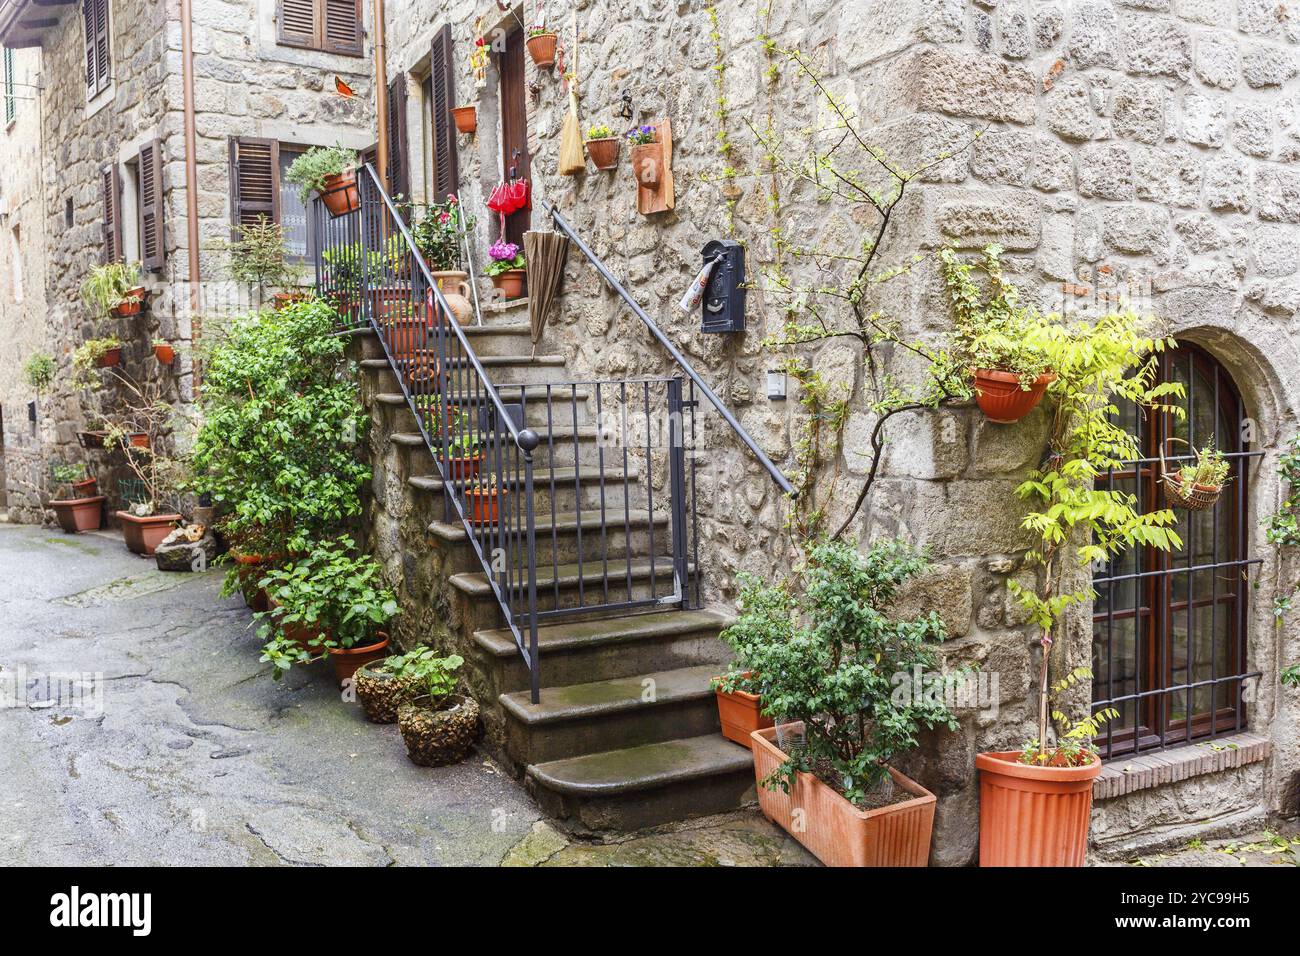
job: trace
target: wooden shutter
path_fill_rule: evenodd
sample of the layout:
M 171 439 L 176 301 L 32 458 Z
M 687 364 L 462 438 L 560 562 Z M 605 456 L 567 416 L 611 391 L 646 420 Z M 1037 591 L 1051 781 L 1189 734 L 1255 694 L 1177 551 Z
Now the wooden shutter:
M 4 103 L 5 123 L 7 124 L 13 121 L 16 115 L 15 102 L 14 58 L 12 49 L 5 47 L 3 51 L 4 85 Z
M 361 21 L 361 13 L 360 0 L 320 0 L 323 17 L 323 50 L 330 52 L 358 55 L 362 54 Z
M 141 257 L 144 270 L 152 272 L 162 271 L 165 258 L 161 144 L 159 140 L 154 140 L 141 147 L 138 160 L 139 178 L 139 228 Z
M 319 46 L 319 24 L 317 16 L 318 0 L 280 0 L 277 19 L 277 42 L 287 46 L 310 47 Z
M 458 159 L 455 129 L 450 112 L 455 102 L 451 27 L 445 24 L 433 41 L 431 53 L 431 75 L 432 97 L 431 108 L 434 157 L 434 201 L 442 201 L 448 194 L 458 194 Z
M 390 85 L 388 96 L 388 168 L 387 172 L 388 188 L 391 195 L 401 194 L 410 199 L 409 149 L 407 115 L 407 79 L 405 74 L 399 74 Z
M 275 140 L 255 138 L 235 138 L 230 141 L 230 179 L 232 232 L 234 226 L 254 224 L 261 215 L 276 223 L 280 222 L 279 195 L 279 144 Z
M 86 73 L 86 84 L 88 95 L 93 96 L 97 89 L 96 42 L 95 12 L 98 0 L 82 0 Z
M 82 0 L 85 50 L 86 58 L 86 82 L 88 95 L 92 97 L 108 87 L 110 76 L 110 47 L 108 13 L 108 0 Z
M 120 174 L 116 163 L 103 168 L 101 173 L 102 211 L 103 261 L 107 263 L 123 261 L 122 222 L 120 212 L 121 206 L 122 184 Z

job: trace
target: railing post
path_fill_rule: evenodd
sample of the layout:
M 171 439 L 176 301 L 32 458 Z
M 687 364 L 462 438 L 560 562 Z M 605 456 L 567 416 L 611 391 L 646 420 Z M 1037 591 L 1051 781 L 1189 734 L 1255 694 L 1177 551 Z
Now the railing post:
M 362 175 L 359 170 L 357 175 L 359 207 L 358 213 L 359 233 L 357 244 L 359 251 L 359 259 L 356 263 L 359 300 L 359 307 L 367 325 L 379 329 L 372 307 L 369 286 L 370 241 L 373 225 L 372 221 L 378 204 L 370 201 L 370 195 L 373 188 L 373 181 L 370 175 Z
M 540 436 L 532 430 L 525 428 L 519 435 L 518 444 L 523 456 L 526 524 L 526 547 L 528 575 L 528 613 L 529 635 L 528 661 L 530 666 L 531 700 L 535 704 L 540 702 L 540 664 L 538 646 L 536 550 L 533 453 L 540 441 Z
M 685 462 L 685 446 L 683 430 L 682 378 L 676 377 L 667 381 L 668 430 L 672 557 L 675 588 L 682 607 L 689 605 L 689 584 L 688 577 Z

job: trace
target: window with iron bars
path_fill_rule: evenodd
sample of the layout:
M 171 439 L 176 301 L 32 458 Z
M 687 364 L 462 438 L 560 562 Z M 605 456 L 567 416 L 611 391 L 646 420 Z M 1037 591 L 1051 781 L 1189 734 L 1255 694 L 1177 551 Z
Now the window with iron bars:
M 1215 505 L 1201 512 L 1175 508 L 1176 529 L 1185 547 L 1168 554 L 1152 548 L 1134 548 L 1109 563 L 1094 576 L 1093 655 L 1093 708 L 1114 707 L 1121 715 L 1108 723 L 1098 743 L 1104 756 L 1137 753 L 1238 732 L 1248 726 L 1242 685 L 1259 674 L 1247 672 L 1246 635 L 1250 569 L 1260 562 L 1249 558 L 1248 503 L 1249 467 L 1263 452 L 1252 451 L 1241 397 L 1226 370 L 1205 350 L 1189 344 L 1162 355 L 1159 376 L 1184 385 L 1187 419 L 1168 414 L 1140 414 L 1133 406 L 1123 411 L 1124 424 L 1139 436 L 1142 457 L 1099 478 L 1100 486 L 1134 493 L 1143 512 L 1170 506 L 1162 487 L 1162 452 L 1170 470 L 1193 459 L 1192 450 L 1213 443 L 1231 465 L 1230 478 Z

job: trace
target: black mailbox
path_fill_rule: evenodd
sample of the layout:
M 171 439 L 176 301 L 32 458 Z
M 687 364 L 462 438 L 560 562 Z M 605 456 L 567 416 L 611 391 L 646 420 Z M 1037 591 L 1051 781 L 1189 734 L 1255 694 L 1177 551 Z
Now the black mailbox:
M 709 277 L 704 290 L 702 331 L 706 333 L 723 333 L 744 332 L 746 328 L 745 307 L 746 303 L 744 246 L 733 240 L 711 240 L 703 249 L 702 256 L 704 263 L 721 256 Z

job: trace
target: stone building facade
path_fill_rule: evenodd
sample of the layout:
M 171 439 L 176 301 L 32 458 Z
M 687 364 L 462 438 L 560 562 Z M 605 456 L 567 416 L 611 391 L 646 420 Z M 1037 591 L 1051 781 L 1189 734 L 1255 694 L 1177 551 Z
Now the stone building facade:
M 2 176 L 26 187 L 28 228 L 33 243 L 25 259 L 40 264 L 26 290 L 45 306 L 24 313 L 5 307 L 0 335 L 25 347 L 0 359 L 0 395 L 8 430 L 26 422 L 27 391 L 12 371 L 34 347 L 54 355 L 60 366 L 53 391 L 41 399 L 43 414 L 23 447 L 34 481 L 19 482 L 16 472 L 6 481 L 12 518 L 36 519 L 50 462 L 86 461 L 115 508 L 117 480 L 128 474 L 114 455 L 82 448 L 77 434 L 94 427 L 98 413 L 123 399 L 116 384 L 94 392 L 70 388 L 71 352 L 85 339 L 113 335 L 124 341 L 123 370 L 178 411 L 163 442 L 168 451 L 184 451 L 193 422 L 193 364 L 204 326 L 251 304 L 254 291 L 228 282 L 224 247 L 241 212 L 232 174 L 240 142 L 251 142 L 260 165 L 281 158 L 280 167 L 266 170 L 265 182 L 278 194 L 265 206 L 272 215 L 292 216 L 293 192 L 280 178 L 296 149 L 340 143 L 362 150 L 373 142 L 368 19 L 358 3 L 353 53 L 282 43 L 279 0 L 193 3 L 193 54 L 199 273 L 190 275 L 180 0 L 157 4 L 123 0 L 87 0 L 74 6 L 42 7 L 38 18 L 21 3 L 8 7 L 0 41 L 23 45 L 15 52 L 21 62 L 41 65 L 28 76 L 39 88 L 39 100 L 23 101 L 24 137 L 0 141 Z M 152 143 L 159 150 L 161 260 L 144 273 L 150 308 L 138 318 L 92 320 L 79 295 L 88 268 L 105 257 L 105 223 L 116 210 L 123 260 L 144 260 L 141 238 L 142 166 Z M 103 10 L 107 50 L 96 63 L 97 78 L 87 75 L 86 23 Z M 178 358 L 171 368 L 154 361 L 151 346 L 159 339 L 175 346 Z M 299 205 L 297 224 L 285 223 L 302 241 L 307 225 Z M 356 91 L 349 99 L 336 92 L 336 77 Z M 119 195 L 109 204 L 105 182 L 116 181 Z
M 869 139 L 906 168 L 951 153 L 910 185 L 886 235 L 885 267 L 948 244 L 970 252 L 998 242 L 1010 275 L 1045 306 L 1087 315 L 1122 293 L 1189 347 L 1186 361 L 1239 395 L 1236 423 L 1247 427 L 1231 554 L 1212 548 L 1218 567 L 1189 579 L 1216 592 L 1213 628 L 1245 658 L 1230 667 L 1242 690 L 1247 734 L 1221 745 L 1202 741 L 1135 758 L 1117 751 L 1093 811 L 1096 849 L 1115 855 L 1265 815 L 1300 812 L 1300 701 L 1277 682 L 1280 668 L 1300 656 L 1300 630 L 1273 617 L 1272 596 L 1289 592 L 1296 568 L 1264 541 L 1262 522 L 1282 504 L 1277 457 L 1297 431 L 1296 266 L 1300 243 L 1300 19 L 1271 0 L 945 0 L 751 4 L 616 0 L 576 4 L 550 23 L 577 64 L 582 128 L 672 121 L 676 208 L 639 215 L 625 158 L 617 171 L 558 175 L 559 139 L 568 97 L 557 72 L 528 65 L 525 100 L 535 228 L 548 228 L 541 202 L 553 202 L 727 402 L 773 460 L 790 469 L 804 414 L 796 401 L 765 398 L 765 374 L 777 361 L 762 341 L 783 319 L 757 280 L 750 292 L 747 333 L 709 336 L 674 307 L 700 263 L 704 241 L 732 236 L 746 244 L 752 275 L 774 262 L 773 228 L 780 222 L 804 241 L 859 244 L 866 224 L 788 184 L 773 202 L 774 175 L 753 130 L 770 129 L 794 151 L 830 118 L 778 49 L 800 47 Z M 1047 424 L 1042 412 L 1018 426 L 994 425 L 972 406 L 904 416 L 890 424 L 878 481 L 849 532 L 861 542 L 895 534 L 931 548 L 937 567 L 905 602 L 912 609 L 941 610 L 951 635 L 946 657 L 999 675 L 997 713 L 968 712 L 958 733 L 931 735 L 910 769 L 940 796 L 933 863 L 968 864 L 977 852 L 975 752 L 1020 747 L 1033 726 L 1034 635 L 1006 593 L 1007 578 L 1032 583 L 1014 488 L 1042 454 Z M 437 199 L 436 123 L 429 104 L 430 46 L 450 28 L 456 104 L 478 106 L 478 131 L 457 139 L 458 193 L 477 218 L 479 265 L 498 228 L 482 201 L 508 169 L 502 117 L 509 113 L 495 52 L 485 85 L 475 86 L 466 60 L 477 36 L 515 41 L 538 15 L 528 2 L 502 14 L 488 3 L 388 4 L 388 75 L 406 83 L 409 189 Z M 725 427 L 708 432 L 711 469 L 700 488 L 701 550 L 710 603 L 729 606 L 738 570 L 773 577 L 789 565 L 785 499 Z M 673 363 L 581 257 L 571 250 L 562 299 L 543 336 L 549 350 L 564 349 L 571 379 L 673 374 Z M 872 425 L 861 351 L 833 340 L 806 356 L 851 403 L 838 470 L 845 489 L 869 470 Z M 891 285 L 878 305 L 910 336 L 940 342 L 952 323 L 937 270 L 929 258 Z M 1060 666 L 1102 662 L 1122 632 L 1083 613 L 1070 620 Z M 408 566 L 406 585 L 416 599 L 437 583 Z M 1164 611 L 1171 635 L 1191 627 L 1171 603 Z M 385 550 L 382 508 L 377 547 L 402 577 L 400 555 Z M 854 497 L 844 492 L 832 506 L 832 521 Z M 1233 603 L 1221 622 L 1218 601 L 1231 590 Z M 1159 648 L 1173 662 L 1177 639 Z

